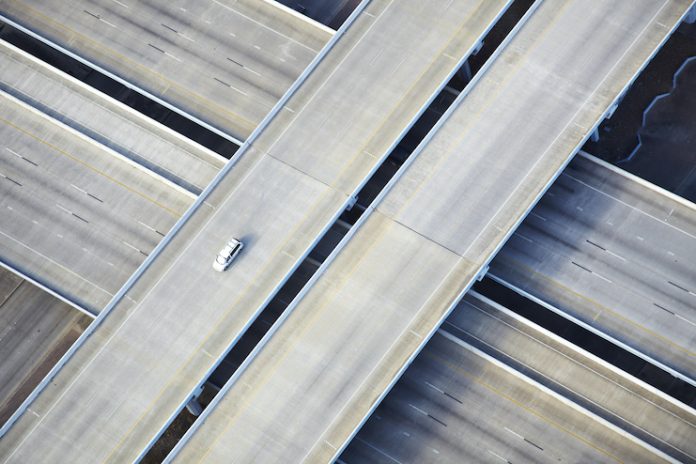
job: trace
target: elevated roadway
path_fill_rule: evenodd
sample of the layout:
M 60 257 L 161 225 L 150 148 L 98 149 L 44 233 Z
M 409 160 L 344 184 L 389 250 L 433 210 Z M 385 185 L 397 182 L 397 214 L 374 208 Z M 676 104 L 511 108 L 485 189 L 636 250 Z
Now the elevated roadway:
M 199 194 L 227 161 L 223 157 L 195 143 L 121 103 L 114 100 L 76 79 L 58 70 L 4 41 L 0 41 L 0 54 L 3 64 L 0 70 L 0 89 L 6 92 L 124 156 L 151 170 L 171 182 L 195 194 Z
M 252 0 L 205 0 L 187 4 L 162 0 L 135 1 L 129 0 L 110 0 L 59 2 L 45 2 L 37 0 L 3 0 L 0 4 L 2 16 L 24 27 L 153 98 L 230 140 L 241 142 L 248 136 L 332 35 L 332 31 L 297 15 L 293 15 L 271 2 Z
M 2 430 L 0 462 L 74 462 L 133 461 L 143 454 L 193 394 L 342 211 L 352 203 L 356 194 L 507 7 L 508 1 L 439 0 L 425 4 L 419 0 L 376 0 L 364 2 L 263 124 L 205 192 L 159 248 L 118 296 L 24 406 Z M 216 273 L 211 266 L 218 249 L 232 236 L 239 236 L 247 246 L 226 273 Z
M 491 264 L 491 273 L 497 278 L 542 300 L 555 310 L 624 345 L 637 354 L 695 385 L 696 363 L 696 206 L 587 155 L 576 158 L 561 175 Z
M 190 204 L 193 200 L 192 195 L 176 189 L 159 177 L 4 92 L 0 90 L 0 133 L 2 141 L 0 148 L 0 260 L 95 314 L 101 310 Z
M 437 332 L 336 462 L 350 464 L 366 462 L 401 464 L 427 462 L 450 463 L 472 462 L 493 463 L 533 462 L 537 463 L 582 462 L 621 463 L 630 462 L 653 463 L 677 461 L 652 449 L 638 440 L 492 357 L 459 339 L 446 329 Z
M 304 292 L 298 297 L 173 451 L 173 462 L 229 461 L 240 462 L 328 462 L 335 458 L 465 292 L 607 112 L 680 21 L 692 3 L 688 1 L 596 1 L 589 9 L 586 1 L 535 3 L 506 41 L 407 162 L 381 197 L 370 207 Z
M 696 434 L 696 411 L 662 392 L 626 374 L 621 370 L 573 345 L 475 292 L 470 291 L 443 326 L 445 330 L 580 406 L 681 462 L 696 462 L 696 445 L 691 438 Z

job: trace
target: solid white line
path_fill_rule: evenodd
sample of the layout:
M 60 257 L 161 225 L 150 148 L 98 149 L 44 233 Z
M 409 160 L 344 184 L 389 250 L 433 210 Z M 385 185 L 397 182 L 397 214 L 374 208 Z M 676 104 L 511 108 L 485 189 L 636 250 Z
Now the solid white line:
M 641 214 L 682 233 L 696 240 L 696 236 L 678 227 L 673 225 L 666 221 L 652 215 L 634 206 L 629 204 L 614 196 L 599 189 L 564 171 L 561 175 L 565 176 L 582 185 L 623 205 Z M 644 240 L 643 237 L 638 237 L 639 240 Z
M 696 380 L 672 368 L 608 334 L 558 308 L 535 296 L 521 288 L 516 286 L 493 274 L 488 274 L 492 279 L 530 300 L 559 315 L 579 326 L 625 350 L 671 374 L 672 375 L 696 387 Z
M 488 363 L 493 365 L 532 387 L 551 397 L 570 408 L 616 433 L 622 437 L 647 450 L 665 460 L 674 464 L 678 464 L 677 460 L 651 445 L 580 405 L 511 367 L 490 355 L 453 335 L 441 328 L 438 333 L 446 339 L 466 349 L 481 358 Z

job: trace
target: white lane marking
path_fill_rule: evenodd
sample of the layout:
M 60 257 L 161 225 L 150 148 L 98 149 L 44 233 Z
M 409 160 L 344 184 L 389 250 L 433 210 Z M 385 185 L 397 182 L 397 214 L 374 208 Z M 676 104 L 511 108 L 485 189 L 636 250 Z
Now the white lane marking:
M 127 9 L 129 9 L 129 6 L 126 4 L 125 4 L 118 0 L 111 0 L 115 3 Z
M 57 203 L 56 202 L 56 206 L 60 209 L 67 213 L 72 215 L 74 213 L 68 209 Z
M 181 63 L 183 60 L 174 55 L 170 53 L 165 51 L 164 54 L 169 57 Z
M 79 187 L 74 184 L 71 183 L 70 186 L 84 194 L 87 194 L 87 192 L 83 189 Z
M 606 252 L 607 253 L 625 262 L 627 262 L 627 259 L 609 250 L 605 250 Z
M 541 220 L 545 222 L 548 220 L 544 217 L 534 212 L 531 212 L 530 215 L 536 217 Z
M 512 434 L 520 439 L 524 440 L 524 437 L 511 429 L 507 427 L 504 427 L 505 430 Z
M 696 326 L 696 323 L 678 314 L 674 313 L 674 316 L 694 326 Z
M 244 69 L 247 71 L 260 77 L 262 76 L 262 74 L 252 69 L 247 66 L 243 66 L 243 70 Z
M 490 454 L 506 463 L 510 464 L 510 461 L 496 453 L 489 449 L 488 452 Z
M 535 243 L 533 242 L 535 241 L 525 235 L 518 232 L 515 232 L 514 235 L 518 237 L 531 243 Z
M 445 393 L 444 391 L 435 386 L 429 382 L 428 381 L 424 381 L 425 384 L 435 390 L 443 394 Z
M 190 42 L 194 43 L 196 42 L 195 39 L 192 38 L 185 34 L 181 33 L 179 33 L 179 37 L 180 36 L 186 40 L 190 41 Z
M 414 405 L 410 403 L 408 403 L 409 406 L 415 410 L 423 415 L 428 416 L 428 413 Z
M 403 464 L 402 462 L 387 453 L 381 449 L 377 447 L 366 441 L 358 436 L 357 437 L 356 435 L 355 440 L 360 442 L 364 444 L 389 459 L 398 464 Z

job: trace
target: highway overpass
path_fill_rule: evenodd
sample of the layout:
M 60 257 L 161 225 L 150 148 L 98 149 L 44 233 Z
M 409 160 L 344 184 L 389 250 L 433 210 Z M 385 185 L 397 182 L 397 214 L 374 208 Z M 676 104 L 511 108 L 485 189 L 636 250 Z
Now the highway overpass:
M 132 109 L 4 41 L 0 39 L 0 53 L 3 63 L 0 73 L 0 89 L 127 158 L 132 160 L 174 184 L 196 195 L 204 189 L 222 167 L 227 160 L 218 154 L 199 145 Z
M 337 250 L 254 351 L 177 446 L 170 458 L 176 463 L 227 460 L 238 462 L 327 462 L 335 458 L 466 291 L 616 101 L 681 20 L 691 5 L 688 1 L 623 1 L 594 2 L 590 9 L 584 1 L 535 3 L 518 30 L 474 79 L 388 187 L 362 217 Z
M 509 4 L 507 0 L 481 3 L 470 0 L 444 1 L 449 13 L 417 0 L 375 0 L 363 3 L 303 75 L 206 191 L 131 281 L 77 343 L 73 351 L 37 391 L 38 397 L 14 417 L 18 422 L 4 426 L 0 449 L 0 462 L 100 462 L 104 460 L 131 461 L 141 456 L 169 423 L 329 227 L 354 200 L 354 196 L 476 46 Z M 214 272 L 211 265 L 217 250 L 234 234 L 247 244 L 237 261 L 223 274 Z
M 561 175 L 493 261 L 490 272 L 493 276 L 547 303 L 550 308 L 576 321 L 695 386 L 696 383 L 696 206 L 592 157 L 584 155 L 576 158 Z
M 194 195 L 173 187 L 167 181 L 0 89 L 0 133 L 3 141 L 0 150 L 0 207 L 4 218 L 0 225 L 0 259 L 7 265 L 20 271 L 95 314 L 106 304 L 191 203 Z M 6 70 L 11 67 L 11 60 L 6 60 Z
M 271 2 L 251 0 L 213 0 L 197 1 L 184 6 L 164 0 L 133 1 L 129 0 L 110 0 L 58 2 L 45 2 L 37 0 L 2 0 L 0 4 L 2 17 L 32 32 L 80 58 L 86 63 L 230 140 L 240 143 L 250 134 L 331 36 L 333 31 L 298 15 L 291 14 Z
M 470 292 L 418 356 L 349 445 L 338 461 L 348 464 L 363 462 L 494 462 L 506 460 L 510 462 L 649 462 L 690 461 L 689 452 L 693 453 L 694 411 L 634 381 L 616 369 L 514 315 L 511 311 L 490 304 Z M 639 439 L 633 432 L 641 432 Z

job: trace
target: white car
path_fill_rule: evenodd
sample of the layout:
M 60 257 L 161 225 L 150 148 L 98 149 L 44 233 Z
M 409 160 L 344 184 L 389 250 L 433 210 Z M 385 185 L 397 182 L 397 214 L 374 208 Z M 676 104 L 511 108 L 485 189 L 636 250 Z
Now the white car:
M 234 238 L 227 242 L 227 243 L 223 249 L 219 252 L 213 263 L 213 269 L 217 271 L 222 272 L 226 270 L 242 249 L 244 245 L 240 240 Z

